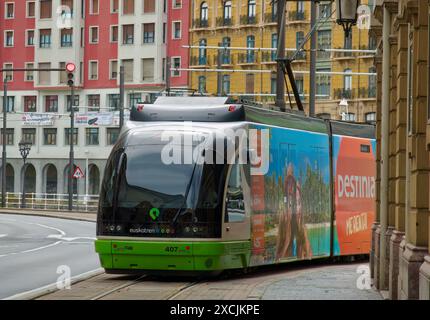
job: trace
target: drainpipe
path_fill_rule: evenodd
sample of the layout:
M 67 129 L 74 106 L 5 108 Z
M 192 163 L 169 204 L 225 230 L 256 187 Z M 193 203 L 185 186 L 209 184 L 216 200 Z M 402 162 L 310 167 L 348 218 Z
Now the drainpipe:
M 380 219 L 381 230 L 380 243 L 380 282 L 379 286 L 380 290 L 386 290 L 388 285 L 385 281 L 385 271 L 388 266 L 385 265 L 386 253 L 386 241 L 385 234 L 387 230 L 388 214 L 388 190 L 389 158 L 389 105 L 390 101 L 389 96 L 390 72 L 390 48 L 389 39 L 391 23 L 391 15 L 387 7 L 384 6 L 383 17 L 383 37 L 382 86 L 382 100 L 381 143 L 381 188 Z

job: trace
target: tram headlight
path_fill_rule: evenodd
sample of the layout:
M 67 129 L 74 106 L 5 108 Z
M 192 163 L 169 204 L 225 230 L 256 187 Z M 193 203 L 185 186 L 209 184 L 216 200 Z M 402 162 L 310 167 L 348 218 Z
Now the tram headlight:
M 122 230 L 122 229 L 121 225 L 117 225 L 116 227 L 116 231 L 118 231 L 118 232 Z
M 113 232 L 115 230 L 115 226 L 114 225 L 110 225 L 112 226 L 109 226 L 109 230 Z

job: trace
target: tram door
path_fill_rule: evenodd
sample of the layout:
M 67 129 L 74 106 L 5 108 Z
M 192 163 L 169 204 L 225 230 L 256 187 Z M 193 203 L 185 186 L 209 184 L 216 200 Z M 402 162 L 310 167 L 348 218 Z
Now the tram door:
M 245 176 L 245 165 L 236 163 L 231 165 L 225 191 L 223 234 L 223 240 L 246 240 L 250 239 L 250 223 L 249 210 L 246 210 L 247 206 L 245 202 L 244 191 L 247 187 Z

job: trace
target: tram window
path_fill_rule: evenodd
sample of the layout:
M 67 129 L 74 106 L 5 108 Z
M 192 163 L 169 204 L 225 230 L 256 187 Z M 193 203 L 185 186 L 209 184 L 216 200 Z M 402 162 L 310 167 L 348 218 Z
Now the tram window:
M 360 145 L 360 151 L 363 153 L 370 153 L 370 146 L 368 145 L 362 145 L 364 144 Z
M 234 164 L 231 169 L 230 175 L 228 181 L 226 196 L 225 217 L 225 222 L 243 222 L 245 219 L 245 212 L 243 192 L 242 184 L 242 180 L 241 165 L 237 164 Z

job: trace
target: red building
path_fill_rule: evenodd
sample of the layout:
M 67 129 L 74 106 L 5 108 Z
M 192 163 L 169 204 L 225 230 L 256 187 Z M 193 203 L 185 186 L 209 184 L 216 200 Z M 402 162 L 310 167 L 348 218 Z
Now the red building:
M 168 3 L 168 32 L 167 51 L 167 55 L 170 59 L 172 69 L 173 68 L 188 68 L 189 64 L 189 49 L 182 47 L 189 44 L 190 12 L 190 0 L 170 0 Z M 188 88 L 188 72 L 180 71 L 172 71 L 170 74 L 170 86 L 173 88 Z

